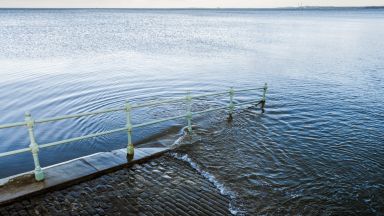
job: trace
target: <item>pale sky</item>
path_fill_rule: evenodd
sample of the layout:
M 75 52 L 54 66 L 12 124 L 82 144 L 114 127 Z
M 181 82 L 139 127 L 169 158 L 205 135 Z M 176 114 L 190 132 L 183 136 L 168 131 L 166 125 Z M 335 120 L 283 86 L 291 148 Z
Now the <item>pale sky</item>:
M 190 7 L 207 8 L 225 7 L 234 8 L 261 8 L 299 6 L 297 5 L 310 6 L 384 6 L 384 0 L 0 0 L 0 7 L 63 7 L 89 7 L 96 8 L 100 7 L 129 8 L 186 8 Z

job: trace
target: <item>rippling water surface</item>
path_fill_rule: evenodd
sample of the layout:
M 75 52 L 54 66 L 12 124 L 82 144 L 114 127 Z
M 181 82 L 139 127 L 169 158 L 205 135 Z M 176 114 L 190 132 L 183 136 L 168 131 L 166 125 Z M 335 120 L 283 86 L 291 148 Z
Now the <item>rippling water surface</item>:
M 380 215 L 384 213 L 384 10 L 372 10 L 167 10 L 0 10 L 0 124 L 24 120 L 24 111 L 30 111 L 35 119 L 123 106 L 125 101 L 138 102 L 156 99 L 184 96 L 186 92 L 203 93 L 224 90 L 231 86 L 236 88 L 261 87 L 266 81 L 269 85 L 266 111 L 263 115 L 257 107 L 251 106 L 236 110 L 232 124 L 227 122 L 225 111 L 194 117 L 195 131 L 192 142 L 178 148 L 179 159 L 186 159 L 208 176 L 213 176 L 218 185 L 235 194 L 238 213 L 277 215 L 281 214 L 310 215 Z M 39 144 L 125 126 L 125 113 L 116 112 L 108 114 L 36 125 L 36 137 Z M 121 148 L 126 145 L 127 136 L 125 132 L 40 150 L 41 164 L 45 166 L 96 152 Z M 138 146 L 152 146 L 171 145 L 179 136 L 186 121 L 178 120 L 135 130 L 133 142 Z M 182 103 L 135 110 L 133 114 L 134 124 L 184 113 L 186 108 Z M 24 153 L 0 159 L 0 176 L 3 177 L 33 169 L 31 153 Z M 0 152 L 28 147 L 27 130 L 22 127 L 0 130 Z M 193 108 L 199 110 L 229 103 L 227 96 L 198 101 Z M 260 91 L 235 95 L 238 101 L 260 99 Z

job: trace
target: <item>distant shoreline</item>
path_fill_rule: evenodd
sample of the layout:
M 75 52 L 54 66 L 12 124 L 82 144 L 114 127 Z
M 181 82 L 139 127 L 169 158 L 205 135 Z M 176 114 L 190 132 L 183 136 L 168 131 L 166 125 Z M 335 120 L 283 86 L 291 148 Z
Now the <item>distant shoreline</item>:
M 88 9 L 107 10 L 113 9 L 122 10 L 348 10 L 371 9 L 384 9 L 384 6 L 374 6 L 352 7 L 342 7 L 322 6 L 304 6 L 300 7 L 287 7 L 265 8 L 192 8 L 194 7 L 188 8 L 111 8 L 85 8 L 87 7 L 81 8 L 45 8 L 13 7 L 0 7 L 0 10 L 13 10 L 11 9 L 17 10 L 21 9 L 23 10 L 27 9 L 28 10 L 84 10 Z

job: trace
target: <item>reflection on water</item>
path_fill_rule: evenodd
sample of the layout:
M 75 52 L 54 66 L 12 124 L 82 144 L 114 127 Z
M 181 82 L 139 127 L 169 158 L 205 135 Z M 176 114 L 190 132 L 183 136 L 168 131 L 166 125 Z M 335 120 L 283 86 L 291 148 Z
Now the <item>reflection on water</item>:
M 245 11 L 227 10 L 170 10 L 0 10 L 0 123 L 23 121 L 24 111 L 30 111 L 35 118 L 41 118 L 123 106 L 125 101 L 137 102 L 163 98 L 184 96 L 187 91 L 202 93 L 225 90 L 229 88 L 262 87 L 265 81 L 269 84 L 265 114 L 254 106 L 237 110 L 230 125 L 226 120 L 228 114 L 224 111 L 194 117 L 195 131 L 193 144 L 180 147 L 179 154 L 186 155 L 203 171 L 213 175 L 216 181 L 237 195 L 241 209 L 250 214 L 316 214 L 351 215 L 384 214 L 384 192 L 384 135 L 384 96 L 384 15 L 383 10 L 341 10 L 318 11 L 250 10 Z M 36 129 L 37 142 L 44 143 L 125 126 L 125 113 L 118 112 L 38 125 Z M 125 132 L 40 150 L 40 158 L 43 166 L 96 152 L 126 147 L 127 140 Z M 151 146 L 170 145 L 178 138 L 185 124 L 183 119 L 134 130 L 133 142 L 138 146 Z M 133 124 L 185 113 L 185 104 L 179 103 L 136 110 L 133 114 Z M 28 147 L 27 132 L 25 128 L 0 130 L 0 152 Z M 0 177 L 33 169 L 30 152 L 19 155 L 0 159 Z M 196 101 L 193 110 L 199 110 L 228 103 L 228 95 Z M 260 99 L 261 91 L 234 95 L 237 101 Z

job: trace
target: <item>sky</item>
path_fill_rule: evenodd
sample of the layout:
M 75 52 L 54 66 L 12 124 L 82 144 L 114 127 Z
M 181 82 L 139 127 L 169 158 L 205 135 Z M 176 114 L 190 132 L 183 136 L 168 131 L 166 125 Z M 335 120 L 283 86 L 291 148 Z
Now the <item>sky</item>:
M 204 8 L 214 8 L 218 7 L 225 8 L 262 8 L 285 7 L 295 7 L 300 5 L 305 6 L 384 6 L 384 0 L 0 0 L 0 7 L 35 7 L 39 8 L 66 7 L 64 8 L 72 7 L 77 8 L 82 7 L 101 8 L 105 7 L 120 8 L 187 8 L 191 7 Z

